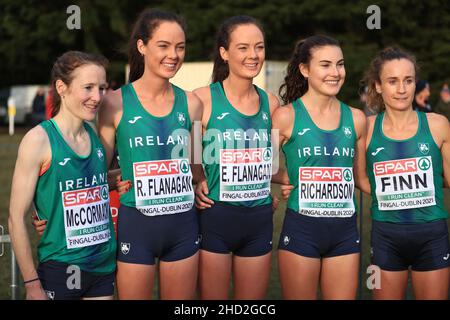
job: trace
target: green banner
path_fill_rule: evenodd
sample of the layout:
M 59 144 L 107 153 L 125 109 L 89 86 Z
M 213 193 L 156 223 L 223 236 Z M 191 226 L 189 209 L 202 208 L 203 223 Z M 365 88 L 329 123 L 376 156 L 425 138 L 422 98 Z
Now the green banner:
M 103 231 L 108 229 L 109 227 L 109 223 L 107 223 L 93 227 L 86 228 L 74 230 L 70 231 L 70 237 L 79 236 L 95 233 Z
M 263 183 L 251 184 L 241 185 L 222 186 L 222 191 L 244 191 L 259 190 L 268 188 L 270 184 L 270 182 L 267 182 Z
M 424 191 L 422 192 L 411 192 L 399 194 L 393 194 L 382 196 L 378 196 L 378 199 L 383 201 L 400 200 L 415 198 L 421 198 L 425 197 L 434 196 L 434 192 L 432 191 Z
M 338 209 L 349 208 L 353 208 L 353 203 L 351 202 L 345 203 L 329 202 L 325 203 L 321 202 L 301 202 L 301 206 L 304 208 L 313 208 L 318 209 L 322 208 L 331 209 L 335 208 Z
M 175 196 L 163 198 L 156 199 L 136 200 L 136 205 L 139 206 L 148 206 L 159 205 L 174 204 L 191 201 L 194 199 L 194 195 L 186 195 L 184 196 Z

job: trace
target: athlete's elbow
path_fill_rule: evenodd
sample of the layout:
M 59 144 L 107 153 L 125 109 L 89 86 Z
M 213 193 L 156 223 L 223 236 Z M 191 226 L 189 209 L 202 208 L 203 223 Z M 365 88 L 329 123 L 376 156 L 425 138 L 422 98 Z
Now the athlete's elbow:
M 12 235 L 20 226 L 24 226 L 24 216 L 22 215 L 16 214 L 16 212 L 14 210 L 10 209 L 10 211 L 8 219 L 8 229 L 10 234 Z

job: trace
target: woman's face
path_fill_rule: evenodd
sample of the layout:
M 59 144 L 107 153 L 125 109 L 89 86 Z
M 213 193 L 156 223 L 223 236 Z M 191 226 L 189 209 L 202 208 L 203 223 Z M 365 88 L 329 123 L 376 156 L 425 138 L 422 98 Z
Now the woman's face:
M 67 112 L 68 112 L 83 120 L 90 121 L 94 120 L 99 107 L 107 88 L 106 73 L 104 68 L 95 64 L 87 64 L 79 67 L 73 71 L 72 75 L 73 79 L 69 86 L 68 86 L 58 79 L 59 85 L 57 84 L 58 92 L 61 97 L 61 108 L 65 108 Z
M 345 71 L 343 54 L 341 48 L 337 46 L 328 45 L 312 49 L 311 59 L 308 65 L 300 64 L 299 68 L 301 73 L 308 80 L 308 91 L 313 90 L 318 93 L 327 96 L 336 96 L 339 92 L 344 82 L 346 73 Z
M 414 98 L 415 86 L 415 70 L 414 65 L 409 59 L 396 59 L 384 63 L 381 70 L 380 77 L 380 82 L 375 84 L 377 93 L 381 94 L 382 98 L 387 109 L 401 110 L 405 110 L 412 107 L 412 102 Z
M 154 75 L 167 79 L 172 78 L 180 68 L 184 60 L 185 54 L 185 33 L 179 24 L 175 22 L 166 21 L 161 23 L 154 31 L 151 37 L 145 45 L 142 40 L 138 40 L 137 44 L 139 52 L 144 55 L 145 68 Z
M 255 78 L 259 73 L 263 65 L 265 58 L 265 50 L 264 37 L 260 29 L 255 24 L 244 24 L 236 27 L 230 34 L 229 49 L 222 47 L 220 49 L 221 58 L 228 63 L 230 73 L 242 78 L 249 79 Z

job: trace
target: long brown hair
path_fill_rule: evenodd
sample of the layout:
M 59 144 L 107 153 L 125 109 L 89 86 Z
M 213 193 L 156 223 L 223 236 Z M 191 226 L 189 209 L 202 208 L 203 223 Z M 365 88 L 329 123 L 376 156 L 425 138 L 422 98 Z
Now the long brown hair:
M 315 35 L 302 40 L 298 41 L 295 46 L 294 50 L 287 67 L 287 72 L 283 82 L 279 90 L 279 94 L 284 103 L 287 104 L 292 102 L 305 94 L 308 90 L 308 80 L 303 76 L 299 70 L 299 65 L 303 64 L 307 65 L 311 60 L 312 56 L 312 50 L 319 47 L 328 46 L 334 46 L 341 47 L 338 41 L 330 37 L 322 35 Z

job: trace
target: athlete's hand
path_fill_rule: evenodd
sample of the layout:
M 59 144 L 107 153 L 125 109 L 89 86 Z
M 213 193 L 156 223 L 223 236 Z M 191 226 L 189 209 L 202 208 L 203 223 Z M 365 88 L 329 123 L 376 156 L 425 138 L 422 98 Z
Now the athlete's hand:
M 286 200 L 289 198 L 291 192 L 294 187 L 293 185 L 281 185 L 281 188 L 282 198 Z
M 37 215 L 35 211 L 33 211 L 32 214 L 32 224 L 34 227 L 36 231 L 39 236 L 43 236 L 42 235 L 46 227 L 47 220 L 39 220 Z
M 211 207 L 214 203 L 212 200 L 207 197 L 209 191 L 206 179 L 202 181 L 197 183 L 196 187 L 195 188 L 195 204 L 198 209 L 203 210 L 201 209 L 211 208 Z
M 272 208 L 274 212 L 275 212 L 277 208 L 280 201 L 274 194 L 272 197 Z
M 130 180 L 125 180 L 124 182 L 121 178 L 121 174 L 116 177 L 116 181 L 117 191 L 120 196 L 124 194 L 129 191 L 132 186 Z
M 43 289 L 40 281 L 38 280 L 33 282 L 25 284 L 26 292 L 26 300 L 49 300 L 47 295 Z

